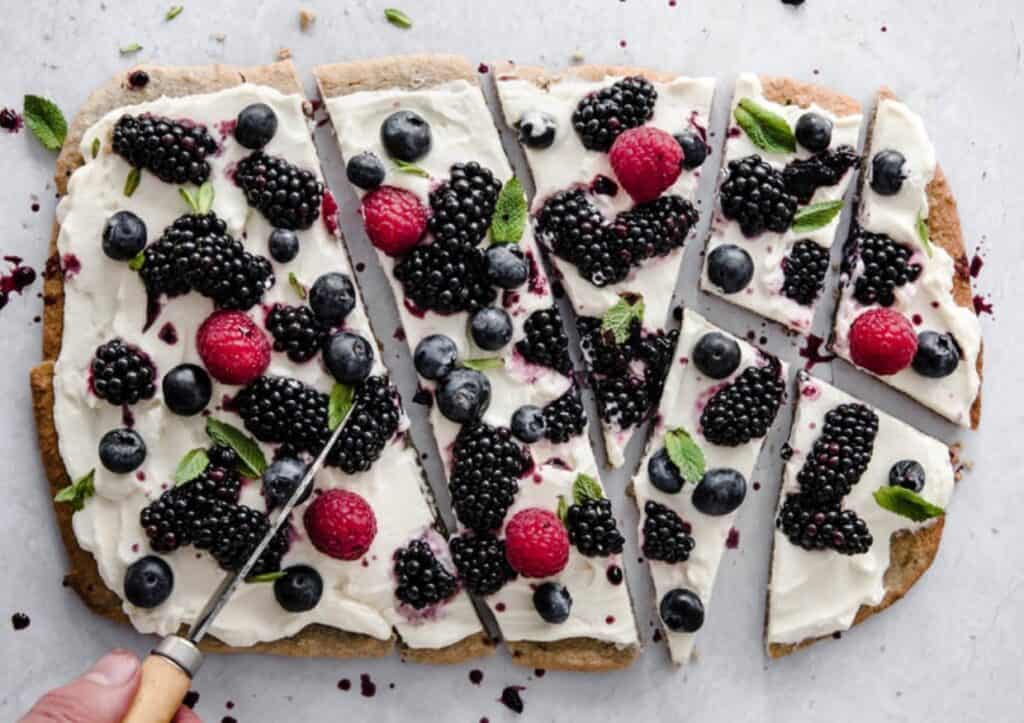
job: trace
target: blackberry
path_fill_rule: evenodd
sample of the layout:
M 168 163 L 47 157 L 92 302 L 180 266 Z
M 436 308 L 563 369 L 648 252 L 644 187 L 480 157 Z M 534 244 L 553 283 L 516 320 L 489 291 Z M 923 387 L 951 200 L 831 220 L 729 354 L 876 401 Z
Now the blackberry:
M 488 532 L 499 528 L 519 489 L 517 478 L 528 468 L 529 461 L 522 449 L 512 438 L 510 431 L 503 427 L 495 428 L 483 423 L 464 426 L 457 435 L 452 453 L 453 465 L 449 485 L 456 516 L 463 525 L 478 532 Z
M 356 390 L 353 401 L 353 406 L 345 423 L 345 427 L 326 460 L 327 464 L 339 467 L 348 474 L 367 471 L 380 456 L 381 452 L 397 431 L 400 420 L 397 389 L 391 384 L 386 376 L 374 376 L 366 379 Z M 322 442 L 326 443 L 330 433 L 324 425 Z M 314 454 L 318 449 L 310 449 Z
M 644 371 L 644 381 L 651 409 L 656 408 L 659 402 L 673 357 L 679 333 L 677 329 L 666 333 L 660 330 L 645 336 L 640 345 L 639 356 L 645 362 Z
M 165 492 L 158 498 L 142 509 L 140 513 L 140 524 L 148 537 L 153 550 L 162 553 L 168 553 L 192 542 L 194 532 L 201 520 L 201 513 L 193 508 L 185 487 L 175 487 Z
M 699 214 L 690 202 L 676 195 L 667 195 L 639 205 L 617 216 L 614 225 L 617 233 L 624 238 L 624 243 L 630 254 L 631 260 L 635 266 L 645 259 L 666 255 L 674 249 L 683 246 L 690 231 L 699 220 Z
M 846 555 L 865 554 L 874 542 L 872 536 L 864 520 L 860 518 L 851 510 L 840 510 L 838 505 L 824 506 L 817 505 L 799 494 L 789 494 L 786 498 L 776 523 L 778 528 L 786 535 L 790 542 L 807 550 L 831 549 Z
M 178 242 L 182 236 L 176 227 L 177 221 L 158 239 L 146 246 L 143 251 L 144 263 L 138 273 L 145 286 L 148 296 L 155 298 L 165 295 L 172 298 L 189 292 L 191 288 L 186 278 L 186 269 L 178 251 Z
M 153 398 L 156 390 L 155 384 L 156 370 L 149 356 L 137 347 L 126 343 L 118 337 L 103 344 L 96 349 L 90 368 L 90 386 L 97 396 L 116 406 L 135 404 L 141 400 Z
M 786 188 L 782 173 L 755 154 L 747 157 L 729 162 L 727 179 L 722 183 L 719 191 L 722 210 L 725 217 L 739 222 L 743 236 L 754 237 L 767 230 L 782 234 L 788 229 L 796 212 L 797 200 Z
M 216 152 L 219 146 L 204 126 L 147 114 L 137 116 L 125 115 L 116 122 L 112 135 L 113 151 L 137 168 L 145 168 L 167 183 L 179 184 L 192 183 L 200 185 L 210 177 L 210 166 L 205 160 L 207 156 Z
M 452 557 L 460 578 L 468 591 L 474 595 L 487 596 L 496 593 L 508 582 L 516 578 L 517 574 L 508 563 L 505 553 L 505 542 L 489 534 L 473 534 L 450 538 L 449 546 Z
M 825 415 L 821 432 L 797 477 L 801 492 L 809 501 L 822 504 L 837 503 L 850 492 L 853 485 L 857 483 L 869 464 L 878 427 L 878 417 L 864 404 L 844 404 L 832 409 Z
M 430 192 L 429 201 L 432 211 L 428 224 L 436 240 L 454 241 L 464 245 L 475 246 L 483 240 L 489 229 L 502 183 L 496 179 L 491 171 L 475 162 L 457 163 L 451 166 L 448 180 Z
M 538 230 L 550 244 L 555 254 L 576 266 L 579 273 L 592 284 L 600 287 L 620 281 L 628 275 L 631 261 L 627 244 L 605 220 L 599 211 L 578 188 L 557 193 L 545 202 L 538 216 Z
M 652 405 L 647 386 L 641 378 L 631 375 L 593 380 L 593 384 L 601 417 L 605 422 L 613 423 L 624 429 L 637 425 L 645 419 Z
M 642 342 L 642 323 L 635 317 L 631 322 L 629 337 L 622 344 L 616 343 L 614 336 L 602 328 L 602 319 L 582 316 L 577 318 L 577 328 L 580 336 L 581 346 L 589 370 L 594 373 L 612 376 L 621 376 L 629 373 L 630 365 Z
M 766 365 L 749 367 L 740 374 L 734 382 L 716 392 L 707 403 L 701 415 L 700 424 L 705 438 L 713 444 L 734 447 L 764 436 L 770 427 L 781 404 L 785 387 L 781 374 L 781 365 L 776 358 L 770 356 Z
M 643 77 L 631 76 L 587 95 L 578 104 L 572 116 L 572 123 L 584 146 L 591 150 L 608 151 L 615 140 L 623 131 L 642 125 L 652 117 L 658 94 L 652 84 Z
M 565 443 L 571 438 L 582 434 L 586 426 L 586 417 L 578 386 L 574 383 L 563 395 L 544 406 L 542 412 L 545 423 L 544 436 L 553 443 Z
M 317 354 L 327 336 L 327 330 L 316 318 L 308 306 L 294 306 L 275 304 L 266 318 L 266 326 L 274 339 L 273 348 L 280 352 L 286 352 L 289 359 L 298 363 L 305 362 Z
M 524 324 L 524 338 L 516 343 L 516 348 L 527 361 L 542 366 L 551 368 L 566 376 L 570 374 L 572 365 L 568 350 L 568 338 L 563 328 L 558 308 L 552 305 L 550 308 L 538 310 L 531 313 Z
M 853 273 L 858 259 L 863 263 L 863 270 L 854 282 L 854 298 L 865 305 L 877 304 L 888 307 L 895 302 L 895 289 L 917 280 L 923 268 L 917 263 L 908 263 L 913 254 L 912 249 L 898 243 L 886 235 L 868 232 L 857 226 L 847 240 L 844 250 L 844 272 Z
M 782 171 L 786 192 L 795 197 L 802 205 L 810 202 L 815 192 L 820 187 L 837 185 L 848 170 L 859 162 L 859 157 L 852 147 L 844 145 L 835 149 L 819 153 L 809 158 L 792 160 Z
M 485 255 L 480 249 L 465 247 L 456 242 L 440 242 L 415 246 L 410 253 L 395 264 L 394 276 L 402 283 L 405 295 L 422 311 L 431 310 L 443 315 L 466 311 L 473 311 L 491 304 L 498 295 L 488 279 Z
M 397 580 L 395 595 L 402 602 L 411 606 L 417 610 L 440 602 L 452 596 L 457 588 L 457 580 L 437 559 L 426 541 L 417 539 L 409 543 L 406 547 L 397 549 L 394 555 L 394 573 Z
M 207 549 L 223 569 L 236 572 L 245 562 L 256 546 L 269 530 L 270 524 L 266 514 L 243 505 L 231 506 L 220 506 L 210 518 L 209 528 L 213 537 L 207 540 L 196 540 L 196 548 Z M 286 523 L 274 536 L 250 572 L 250 577 L 280 570 L 281 561 L 289 546 L 289 527 Z
M 235 404 L 247 430 L 262 442 L 288 444 L 293 457 L 298 450 L 318 453 L 324 441 L 328 407 L 328 396 L 296 379 L 278 376 L 261 376 L 243 388 L 235 397 Z
M 599 499 L 587 498 L 580 503 L 569 506 L 566 517 L 566 523 L 570 541 L 582 555 L 589 557 L 605 557 L 623 552 L 624 538 L 617 528 L 617 523 L 613 515 L 611 501 L 606 498 Z
M 644 505 L 644 516 L 642 550 L 645 557 L 649 560 L 657 560 L 669 563 L 677 563 L 686 561 L 694 547 L 694 538 L 689 534 L 690 528 L 674 511 L 662 504 L 649 500 Z
M 823 286 L 824 279 L 829 265 L 829 250 L 809 239 L 797 241 L 782 263 L 784 275 L 783 294 L 803 306 L 811 306 L 817 298 Z
M 325 188 L 313 172 L 298 168 L 282 158 L 267 155 L 258 150 L 238 163 L 234 181 L 244 192 L 250 206 L 257 208 L 274 227 L 293 230 L 310 228 L 319 216 Z

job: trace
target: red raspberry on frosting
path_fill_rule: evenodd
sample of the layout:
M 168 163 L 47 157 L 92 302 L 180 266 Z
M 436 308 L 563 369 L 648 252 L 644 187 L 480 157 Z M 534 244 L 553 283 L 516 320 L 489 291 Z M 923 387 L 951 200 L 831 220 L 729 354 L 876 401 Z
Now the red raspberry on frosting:
M 362 212 L 367 233 L 373 245 L 391 256 L 401 255 L 414 247 L 426 231 L 428 212 L 416 195 L 409 191 L 391 186 L 381 186 L 366 195 L 362 201 Z
M 569 539 L 567 531 L 559 518 L 550 511 L 539 508 L 527 508 L 516 513 L 506 526 L 506 557 L 512 568 L 525 577 L 540 578 L 551 576 L 560 572 L 567 564 L 569 552 Z
M 359 495 L 348 490 L 331 489 L 323 492 L 307 508 L 304 514 L 304 524 L 311 543 L 320 552 L 333 558 L 350 561 L 358 559 L 367 553 L 377 532 L 375 515 L 369 504 Z
M 243 311 L 221 310 L 213 313 L 205 320 L 197 331 L 196 340 L 198 352 L 205 367 L 212 377 L 225 384 L 244 385 L 259 377 L 268 367 L 271 355 L 271 347 L 264 331 Z
M 878 375 L 893 375 L 910 365 L 917 351 L 918 341 L 912 325 L 902 314 L 887 308 L 875 308 L 865 312 L 856 318 L 850 329 L 849 340 L 851 357 L 854 363 Z
M 652 126 L 643 126 L 624 131 L 614 142 L 609 152 L 609 160 L 619 182 L 637 203 L 654 200 L 675 182 L 680 173 L 684 156 L 681 146 L 670 134 Z

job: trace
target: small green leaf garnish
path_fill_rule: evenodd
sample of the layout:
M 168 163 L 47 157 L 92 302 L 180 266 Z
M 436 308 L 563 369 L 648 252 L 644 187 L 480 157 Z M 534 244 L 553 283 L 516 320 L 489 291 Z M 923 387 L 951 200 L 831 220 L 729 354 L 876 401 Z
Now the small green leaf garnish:
M 495 207 L 490 228 L 490 232 L 492 243 L 515 243 L 520 240 L 525 229 L 527 217 L 527 206 L 526 195 L 520 182 L 516 177 L 512 177 L 501 189 Z
M 70 485 L 60 489 L 54 498 L 54 502 L 67 503 L 71 505 L 73 510 L 78 511 L 83 509 L 85 501 L 96 493 L 94 484 L 95 470 L 93 469 L 83 476 L 76 480 Z
M 623 344 L 629 337 L 633 320 L 642 321 L 645 307 L 642 297 L 627 298 L 623 296 L 617 303 L 606 311 L 602 319 L 602 332 L 611 332 L 616 344 Z
M 170 21 L 174 19 L 179 15 L 180 15 L 184 8 L 180 5 L 172 5 L 168 10 L 165 15 L 165 20 Z
M 920 522 L 944 515 L 945 511 L 942 507 L 932 504 L 911 490 L 898 485 L 881 487 L 873 493 L 874 498 L 879 506 L 894 513 L 912 520 L 916 522 Z
M 195 448 L 186 453 L 179 463 L 174 474 L 174 479 L 177 486 L 191 481 L 201 475 L 205 470 L 209 464 L 209 460 L 206 450 L 201 448 Z
M 253 479 L 260 477 L 267 467 L 267 461 L 257 442 L 242 431 L 232 425 L 211 417 L 207 419 L 206 430 L 209 436 L 217 443 L 231 447 L 239 455 L 239 472 L 245 477 Z
M 93 140 L 91 147 L 91 157 L 96 158 L 101 148 L 101 143 L 98 137 Z
M 394 161 L 397 170 L 400 172 L 425 178 L 430 178 L 429 172 L 425 169 L 415 164 L 396 159 Z
M 742 98 L 734 111 L 734 116 L 737 122 L 755 145 L 766 151 L 774 153 L 792 152 L 796 150 L 796 143 L 794 134 L 787 121 L 782 117 L 764 108 L 749 98 Z
M 485 371 L 504 367 L 504 360 L 500 357 L 485 357 L 487 358 L 467 359 L 462 362 L 464 367 L 478 371 Z
M 843 206 L 843 200 L 834 200 L 815 203 L 800 209 L 794 216 L 791 228 L 794 233 L 807 233 L 826 226 L 839 214 Z
M 412 28 L 412 20 L 403 11 L 393 8 L 386 8 L 384 11 L 384 16 L 389 23 L 395 26 L 404 29 Z
M 214 188 L 212 182 L 208 180 L 199 187 L 196 196 L 199 214 L 208 214 L 212 208 L 214 197 Z
M 264 583 L 273 582 L 286 576 L 286 571 L 275 571 L 247 577 L 245 581 L 247 584 L 256 583 Z
M 143 46 L 137 42 L 134 42 L 119 48 L 119 54 L 123 56 L 126 55 L 130 55 L 138 52 L 142 50 Z
M 929 258 L 933 256 L 933 246 L 930 240 L 930 232 L 926 220 L 918 215 L 916 227 L 919 238 Z
M 133 167 L 126 178 L 124 189 L 124 195 L 127 197 L 131 197 L 139 185 L 141 180 L 141 171 L 138 167 Z
M 289 285 L 299 298 L 305 300 L 308 294 L 306 287 L 301 283 L 294 272 L 289 272 L 288 278 Z
M 558 502 L 556 510 L 556 514 L 561 521 L 565 523 L 567 519 L 568 508 L 568 504 L 564 495 L 558 495 Z
M 704 455 L 700 447 L 689 434 L 683 428 L 678 428 L 665 433 L 665 445 L 667 453 L 672 463 L 676 466 L 684 480 L 696 484 L 704 474 L 706 464 Z
M 32 95 L 25 95 L 23 102 L 23 115 L 24 121 L 34 135 L 45 148 L 52 151 L 59 150 L 67 136 L 67 123 L 60 109 L 51 101 L 43 97 Z
M 588 499 L 600 499 L 604 498 L 604 494 L 599 482 L 591 476 L 582 473 L 578 474 L 573 484 L 573 499 L 576 504 L 581 504 Z
M 343 423 L 353 404 L 355 391 L 353 386 L 344 384 L 336 383 L 332 388 L 329 399 L 328 416 L 328 426 L 329 430 L 333 431 Z
M 145 261 L 145 255 L 144 251 L 139 251 L 128 263 L 129 268 L 134 271 L 138 271 L 143 268 Z
M 192 194 L 189 190 L 184 187 L 178 187 L 179 194 L 194 214 L 199 214 L 199 205 L 197 196 Z

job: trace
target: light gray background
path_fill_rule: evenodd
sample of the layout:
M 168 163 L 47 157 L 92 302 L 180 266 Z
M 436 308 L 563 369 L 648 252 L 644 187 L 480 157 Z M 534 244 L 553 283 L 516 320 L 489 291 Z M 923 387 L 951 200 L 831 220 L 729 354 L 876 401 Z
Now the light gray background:
M 996 319 L 986 316 L 986 405 L 981 433 L 962 433 L 837 362 L 815 372 L 949 441 L 963 438 L 966 458 L 975 463 L 953 499 L 939 560 L 906 600 L 857 630 L 770 665 L 762 653 L 761 630 L 780 448 L 789 418 L 776 425 L 754 478 L 764 485 L 750 496 L 740 517 L 741 546 L 725 555 L 708 622 L 700 635 L 698 661 L 682 670 L 669 666 L 664 645 L 652 644 L 629 671 L 604 675 L 549 673 L 541 679 L 511 664 L 506 654 L 455 668 L 412 667 L 396 660 L 336 662 L 246 656 L 209 658 L 196 685 L 202 696 L 196 709 L 209 722 L 230 714 L 242 721 L 265 720 L 511 720 L 515 716 L 495 701 L 504 685 L 525 685 L 526 716 L 533 720 L 863 720 L 999 721 L 1024 719 L 1021 636 L 1024 631 L 1024 533 L 1022 529 L 1024 449 L 1019 443 L 1024 369 L 1017 313 L 1024 301 L 1015 271 L 1021 264 L 1021 134 L 1024 7 L 1018 0 L 810 0 L 798 10 L 774 0 L 611 0 L 388 0 L 411 14 L 416 27 L 404 32 L 382 21 L 384 2 L 185 0 L 185 11 L 170 24 L 162 20 L 167 3 L 2 0 L 0 106 L 20 106 L 24 92 L 50 96 L 72 117 L 91 89 L 137 60 L 169 64 L 268 62 L 286 46 L 303 72 L 317 63 L 417 51 L 459 51 L 475 62 L 494 58 L 561 67 L 579 50 L 589 62 L 634 64 L 721 79 L 714 127 L 721 128 L 734 74 L 746 70 L 820 81 L 868 102 L 877 85 L 888 84 L 924 116 L 960 205 L 967 244 L 984 250 L 985 266 L 977 285 L 995 305 Z M 0 448 L 5 469 L 0 506 L 0 648 L 0 718 L 13 721 L 42 691 L 73 676 L 108 648 L 124 645 L 143 654 L 152 641 L 92 615 L 61 582 L 65 564 L 36 450 L 26 375 L 39 356 L 39 283 L 0 312 L 6 371 L 0 380 L 3 409 Z M 0 134 L 0 253 L 20 255 L 41 270 L 54 210 L 53 157 L 26 134 Z M 688 248 L 679 298 L 737 334 L 766 334 L 769 349 L 799 366 L 800 340 L 695 291 L 700 241 Z M 408 355 L 392 339 L 395 311 L 373 266 L 363 276 L 371 314 L 391 360 L 408 373 Z M 356 260 L 370 260 L 327 128 L 317 135 L 328 176 L 346 211 L 343 224 Z M 654 631 L 648 579 L 634 563 L 629 571 L 644 638 Z M 624 526 L 633 530 L 637 515 L 622 494 L 625 473 L 603 475 Z M 312 33 L 298 31 L 300 5 L 318 12 Z M 33 620 L 29 629 L 14 633 L 8 618 L 20 610 Z M 362 672 L 378 684 L 375 698 L 359 696 Z M 117 47 L 136 41 L 146 47 L 132 59 L 119 57 Z M 470 685 L 466 673 L 476 666 L 486 673 L 481 687 Z M 421 425 L 414 435 L 421 448 L 434 451 Z M 411 398 L 411 374 L 399 374 L 404 397 Z M 816 330 L 822 334 L 831 302 L 818 315 Z M 335 688 L 340 677 L 354 681 L 347 694 Z M 635 561 L 635 536 L 630 536 L 627 558 Z M 704 184 L 704 209 L 710 202 L 709 173 Z

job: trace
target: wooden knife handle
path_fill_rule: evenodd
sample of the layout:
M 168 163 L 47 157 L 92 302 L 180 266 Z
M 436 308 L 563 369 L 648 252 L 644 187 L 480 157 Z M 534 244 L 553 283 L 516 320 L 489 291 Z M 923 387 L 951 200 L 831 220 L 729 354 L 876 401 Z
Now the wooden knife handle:
M 150 654 L 143 662 L 141 667 L 142 677 L 138 690 L 130 708 L 122 723 L 171 723 L 191 685 L 191 678 L 181 667 L 167 658 L 157 654 Z

